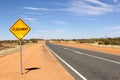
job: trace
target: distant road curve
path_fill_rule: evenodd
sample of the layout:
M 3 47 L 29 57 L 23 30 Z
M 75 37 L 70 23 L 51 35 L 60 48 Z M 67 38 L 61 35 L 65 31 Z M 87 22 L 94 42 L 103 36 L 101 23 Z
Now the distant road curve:
M 46 45 L 49 49 L 58 59 L 59 61 L 60 59 L 61 65 L 62 63 L 64 67 L 74 76 L 76 80 L 120 80 L 120 56 L 113 55 L 109 54 L 101 53 L 102 52 L 91 51 L 83 49 L 74 48 L 70 47 L 62 46 L 54 44 L 52 44 L 47 41 L 46 44 Z

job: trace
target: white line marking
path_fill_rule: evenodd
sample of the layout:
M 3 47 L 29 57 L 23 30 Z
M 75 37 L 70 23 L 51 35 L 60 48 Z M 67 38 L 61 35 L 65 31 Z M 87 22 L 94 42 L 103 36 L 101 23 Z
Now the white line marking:
M 80 77 L 84 80 L 87 80 L 85 77 L 76 70 L 70 65 L 60 57 L 51 49 L 46 45 L 49 50 L 59 59 L 65 64 L 72 70 Z M 66 47 L 66 49 L 67 49 L 67 48 Z
M 75 52 L 79 54 L 84 54 L 79 52 L 80 51 L 76 51 L 71 49 L 65 48 L 63 49 L 69 50 Z
M 84 55 L 95 58 L 99 59 L 110 62 L 118 64 L 120 64 L 120 62 L 115 61 L 107 59 L 100 57 L 88 54 L 79 52 L 79 51 L 74 50 L 67 48 L 63 48 L 70 51 L 72 51 L 79 54 Z

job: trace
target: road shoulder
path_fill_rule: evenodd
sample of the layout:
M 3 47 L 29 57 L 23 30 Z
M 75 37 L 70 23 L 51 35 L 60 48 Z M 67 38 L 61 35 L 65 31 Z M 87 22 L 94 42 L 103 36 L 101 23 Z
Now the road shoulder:
M 71 47 L 85 49 L 94 51 L 101 52 L 109 54 L 118 55 L 120 56 L 120 49 L 108 47 L 103 47 L 95 46 L 87 44 L 74 43 L 62 42 L 57 42 L 51 41 L 51 43 L 65 46 L 70 46 Z
M 35 44 L 24 49 L 23 50 L 23 56 L 22 54 L 23 60 L 23 73 L 22 77 L 20 74 L 19 55 L 19 51 L 16 52 L 12 54 L 0 58 L 0 76 L 1 74 L 0 79 L 3 80 L 22 80 L 20 79 L 25 80 L 41 80 L 39 79 L 44 80 L 74 80 L 74 79 L 64 68 L 53 55 L 53 54 L 48 51 L 45 46 L 45 42 L 43 40 L 42 42 L 36 43 Z

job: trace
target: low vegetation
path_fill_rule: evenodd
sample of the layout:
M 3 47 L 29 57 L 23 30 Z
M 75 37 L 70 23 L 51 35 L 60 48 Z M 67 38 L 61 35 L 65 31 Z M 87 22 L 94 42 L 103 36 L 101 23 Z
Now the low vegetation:
M 99 45 L 115 45 L 120 46 L 120 37 L 115 37 L 117 38 L 99 38 L 85 39 L 74 39 L 70 40 L 58 39 L 51 39 L 54 41 L 66 41 L 66 42 L 70 41 L 74 41 L 80 43 L 95 43 Z
M 17 44 L 15 45 L 19 44 L 18 45 L 20 44 L 18 40 L 3 40 L 1 41 L 0 42 L 0 47 L 2 47 L 2 44 Z M 21 42 L 22 46 L 23 45 L 27 43 L 39 43 L 37 42 L 44 39 L 23 39 Z
M 99 38 L 89 39 L 85 39 L 75 40 L 76 42 L 83 43 L 96 43 L 100 45 L 119 45 L 120 47 L 120 37 L 116 38 Z

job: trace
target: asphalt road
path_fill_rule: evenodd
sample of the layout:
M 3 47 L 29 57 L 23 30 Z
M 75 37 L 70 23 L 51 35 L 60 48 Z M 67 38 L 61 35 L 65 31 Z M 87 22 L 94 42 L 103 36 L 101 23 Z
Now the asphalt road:
M 50 50 L 58 59 L 67 70 L 74 76 L 76 80 L 120 80 L 120 56 L 113 55 L 99 52 L 93 51 L 82 49 L 75 48 L 63 46 L 52 44 L 48 42 L 46 42 L 46 45 Z

